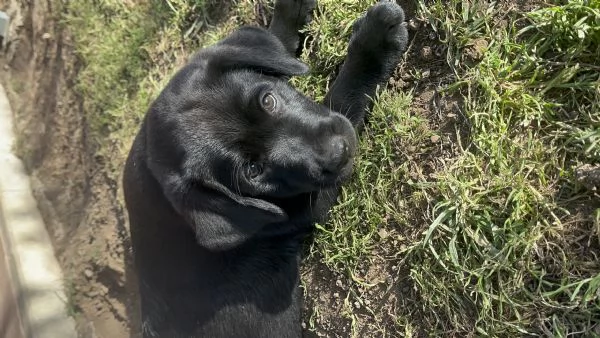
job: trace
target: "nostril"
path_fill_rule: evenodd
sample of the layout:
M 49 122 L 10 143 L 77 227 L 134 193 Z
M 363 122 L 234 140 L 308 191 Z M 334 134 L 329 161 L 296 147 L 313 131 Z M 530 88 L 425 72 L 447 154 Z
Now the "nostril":
M 347 141 L 342 137 L 337 136 L 333 138 L 330 142 L 330 147 L 328 163 L 326 170 L 334 172 L 338 170 L 346 164 L 348 160 L 349 154 L 349 146 Z
M 340 159 L 343 160 L 347 158 L 348 149 L 348 145 L 346 141 L 344 140 L 340 141 L 337 146 L 338 147 L 338 151 Z
M 347 158 L 348 150 L 349 150 L 348 143 L 344 141 L 343 146 L 343 150 L 344 156 L 346 156 Z

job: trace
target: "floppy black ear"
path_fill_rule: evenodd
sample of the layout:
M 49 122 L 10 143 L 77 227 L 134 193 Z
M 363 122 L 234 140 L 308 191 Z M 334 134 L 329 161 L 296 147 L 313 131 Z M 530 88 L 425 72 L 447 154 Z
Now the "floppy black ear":
M 250 238 L 268 224 L 283 222 L 287 220 L 288 216 L 282 209 L 275 205 L 263 200 L 236 195 L 220 184 L 216 183 L 194 189 L 188 196 L 187 207 L 182 212 L 184 217 L 194 228 L 197 241 L 203 247 L 212 251 L 222 251 L 232 249 L 244 244 Z
M 178 172 L 169 170 L 155 162 L 150 162 L 148 167 L 161 186 L 165 196 L 177 213 L 182 216 L 195 232 L 198 243 L 205 248 L 214 251 L 222 251 L 232 249 L 241 245 L 268 224 L 283 222 L 288 220 L 288 216 L 284 210 L 277 206 L 264 200 L 237 195 L 218 182 L 212 181 L 195 182 L 189 178 L 182 177 Z
M 228 37 L 220 42 L 216 45 L 204 51 L 200 56 L 207 59 L 208 63 L 206 68 L 209 73 L 220 74 L 225 71 L 235 69 L 249 69 L 270 75 L 279 76 L 294 76 L 306 74 L 310 69 L 307 65 L 290 55 L 280 40 L 275 36 L 266 30 L 258 27 L 244 27 L 239 29 Z

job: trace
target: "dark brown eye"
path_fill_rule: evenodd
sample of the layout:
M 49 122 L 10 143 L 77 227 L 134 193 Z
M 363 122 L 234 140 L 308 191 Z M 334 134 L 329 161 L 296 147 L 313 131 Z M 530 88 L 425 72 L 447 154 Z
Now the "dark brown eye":
M 246 166 L 246 175 L 251 179 L 253 179 L 261 175 L 263 171 L 263 167 L 261 163 L 251 162 L 253 163 L 248 163 Z
M 266 112 L 270 112 L 270 113 L 274 112 L 277 106 L 277 100 L 273 94 L 269 93 L 267 93 L 262 97 L 261 102 L 262 107 Z

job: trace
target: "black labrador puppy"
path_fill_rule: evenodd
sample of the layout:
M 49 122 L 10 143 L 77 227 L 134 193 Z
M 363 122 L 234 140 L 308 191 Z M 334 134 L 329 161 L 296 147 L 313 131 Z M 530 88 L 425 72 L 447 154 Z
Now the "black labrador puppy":
M 403 10 L 394 2 L 379 2 L 355 23 L 347 57 L 323 104 L 319 104 L 304 96 L 287 83 L 289 77 L 306 73 L 309 67 L 295 58 L 299 43 L 298 31 L 309 19 L 316 0 L 277 0 L 270 30 L 250 27 L 241 28 L 217 44 L 198 52 L 188 64 L 177 73 L 149 109 L 130 152 L 123 181 L 136 269 L 141 297 L 142 330 L 145 337 L 301 337 L 301 291 L 299 287 L 299 260 L 303 240 L 312 233 L 314 221 L 322 221 L 337 198 L 339 185 L 350 176 L 357 143 L 355 128 L 360 128 L 377 86 L 387 81 L 406 47 L 407 39 Z

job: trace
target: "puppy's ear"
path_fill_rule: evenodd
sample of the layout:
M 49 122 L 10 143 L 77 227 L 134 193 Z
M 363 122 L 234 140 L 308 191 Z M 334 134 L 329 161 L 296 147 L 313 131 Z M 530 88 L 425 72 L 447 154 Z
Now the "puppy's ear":
M 214 182 L 204 183 L 204 187 L 221 193 L 235 203 L 238 207 L 248 209 L 253 215 L 255 217 L 266 223 L 272 223 L 286 221 L 288 217 L 286 213 L 279 207 L 269 202 L 260 199 L 242 196 L 235 194 L 220 183 Z
M 208 59 L 207 72 L 218 75 L 225 71 L 236 69 L 248 69 L 274 76 L 296 76 L 306 74 L 309 70 L 309 66 L 290 55 L 280 40 L 268 31 L 264 29 L 256 27 L 243 27 L 200 55 Z
M 150 169 L 162 188 L 164 195 L 176 211 L 194 230 L 198 243 L 203 247 L 212 251 L 222 251 L 232 249 L 241 245 L 268 224 L 283 222 L 288 220 L 288 216 L 284 210 L 277 206 L 264 200 L 237 195 L 221 184 L 213 180 L 199 182 L 182 176 L 176 172 L 166 170 L 159 164 L 151 162 Z
M 205 182 L 201 187 L 197 187 L 193 190 L 187 203 L 195 201 L 191 208 L 182 209 L 183 216 L 194 228 L 197 240 L 200 245 L 212 251 L 222 251 L 232 249 L 242 245 L 256 233 L 269 224 L 283 222 L 288 220 L 288 216 L 281 208 L 264 200 L 237 195 L 217 182 Z

